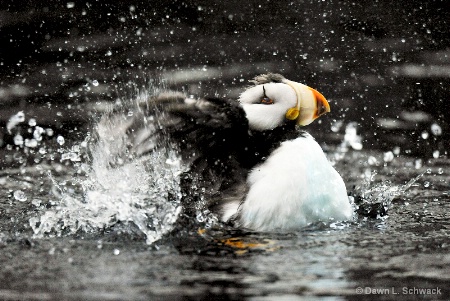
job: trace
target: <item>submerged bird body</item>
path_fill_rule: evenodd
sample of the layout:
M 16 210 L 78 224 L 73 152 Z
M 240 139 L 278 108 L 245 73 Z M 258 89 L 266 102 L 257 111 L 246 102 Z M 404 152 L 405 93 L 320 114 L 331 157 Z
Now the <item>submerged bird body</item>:
M 321 93 L 304 85 L 290 81 L 280 75 L 268 74 L 255 78 L 254 85 L 243 92 L 238 101 L 210 98 L 197 100 L 187 99 L 178 94 L 157 97 L 154 108 L 144 110 L 126 125 L 128 129 L 130 152 L 139 155 L 151 151 L 163 138 L 172 142 L 178 148 L 183 159 L 189 166 L 189 170 L 182 175 L 183 205 L 186 213 L 191 214 L 208 209 L 217 214 L 222 221 L 231 222 L 240 227 L 264 231 L 298 229 L 316 221 L 345 220 L 351 218 L 352 212 L 343 180 L 327 159 L 317 142 L 307 133 L 298 129 L 298 125 L 306 125 L 330 109 Z M 143 126 L 143 122 L 150 114 L 157 119 L 157 126 Z

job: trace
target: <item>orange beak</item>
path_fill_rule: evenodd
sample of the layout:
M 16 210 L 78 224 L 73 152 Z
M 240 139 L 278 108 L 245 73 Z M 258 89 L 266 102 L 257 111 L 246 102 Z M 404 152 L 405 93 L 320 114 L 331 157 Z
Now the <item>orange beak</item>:
M 290 120 L 296 120 L 297 125 L 304 126 L 309 124 L 317 118 L 326 113 L 330 111 L 330 106 L 328 102 L 322 94 L 316 90 L 310 87 L 303 84 L 285 79 L 283 82 L 291 87 L 295 92 L 297 96 L 297 101 L 296 106 L 291 108 L 287 110 L 286 114 L 286 118 Z
M 330 106 L 328 102 L 322 94 L 316 90 L 310 87 L 308 87 L 312 92 L 316 102 L 316 110 L 314 114 L 314 119 L 315 119 L 326 113 L 330 112 Z

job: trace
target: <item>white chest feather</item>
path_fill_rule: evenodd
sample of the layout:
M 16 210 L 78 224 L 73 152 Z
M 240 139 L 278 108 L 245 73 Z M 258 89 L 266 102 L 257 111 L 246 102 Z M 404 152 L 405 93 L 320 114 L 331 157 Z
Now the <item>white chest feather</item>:
M 249 192 L 244 202 L 241 206 L 241 211 L 239 223 L 244 227 L 256 230 L 267 231 L 278 229 L 298 229 L 316 221 L 346 220 L 352 217 L 352 209 L 348 199 L 345 185 L 341 177 L 328 161 L 321 148 L 311 136 L 307 136 L 284 142 L 267 159 L 264 163 L 256 167 L 249 173 L 248 180 Z

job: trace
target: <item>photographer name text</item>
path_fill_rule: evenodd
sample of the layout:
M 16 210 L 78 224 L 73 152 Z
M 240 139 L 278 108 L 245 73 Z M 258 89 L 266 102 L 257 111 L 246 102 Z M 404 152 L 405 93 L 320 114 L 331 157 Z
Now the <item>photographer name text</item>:
M 396 287 L 386 288 L 364 287 L 359 287 L 355 289 L 357 294 L 376 295 L 441 295 L 441 288 L 438 287 L 430 288 L 404 287 L 400 288 Z

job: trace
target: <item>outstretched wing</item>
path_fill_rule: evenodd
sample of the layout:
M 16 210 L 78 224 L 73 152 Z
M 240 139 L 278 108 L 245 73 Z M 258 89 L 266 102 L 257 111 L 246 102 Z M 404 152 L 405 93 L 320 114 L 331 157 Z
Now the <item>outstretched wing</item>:
M 193 211 L 210 207 L 217 201 L 236 190 L 236 186 L 245 183 L 248 168 L 241 165 L 242 151 L 249 142 L 250 137 L 248 123 L 244 112 L 237 101 L 215 98 L 193 99 L 187 99 L 180 93 L 167 93 L 150 99 L 140 104 L 140 108 L 134 111 L 132 116 L 119 115 L 120 122 L 114 122 L 116 132 L 109 135 L 124 136 L 124 141 L 114 139 L 127 147 L 119 147 L 126 150 L 127 154 L 115 157 L 129 157 L 133 158 L 147 154 L 160 147 L 169 148 L 176 148 L 185 163 L 189 164 L 189 171 L 183 174 L 181 180 L 182 189 L 186 192 L 183 201 L 186 211 Z M 117 132 L 126 132 L 122 135 Z
M 241 185 L 246 182 L 247 170 L 240 161 L 242 150 L 249 143 L 249 128 L 245 113 L 236 101 L 214 98 L 208 98 L 199 100 L 189 100 L 170 107 L 168 111 L 173 121 L 164 127 L 172 141 L 176 141 L 184 159 L 191 162 L 189 172 L 182 175 L 181 183 L 183 190 L 188 192 L 184 198 L 184 206 L 187 211 L 195 211 L 210 208 L 219 202 L 227 202 L 227 196 L 232 201 L 236 198 L 242 198 L 244 194 L 236 193 Z
M 151 151 L 157 146 L 167 146 L 167 143 L 174 143 L 179 149 L 184 159 L 192 161 L 201 156 L 210 159 L 228 157 L 232 151 L 248 137 L 248 123 L 244 112 L 236 101 L 216 98 L 192 99 L 186 99 L 182 93 L 165 93 L 149 99 L 146 103 L 140 103 L 140 109 L 130 118 L 125 118 L 122 123 L 126 130 L 130 153 L 139 156 Z
M 242 145 L 248 137 L 248 122 L 243 111 L 238 105 L 236 101 L 227 100 L 215 98 L 208 98 L 199 100 L 188 100 L 183 103 L 170 107 L 168 111 L 175 121 L 164 128 L 172 138 L 178 142 L 185 158 L 193 158 L 201 156 L 208 160 L 222 161 L 232 155 L 235 150 L 237 145 Z M 216 165 L 225 162 L 214 162 Z M 192 152 L 196 152 L 195 156 Z

